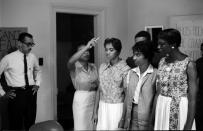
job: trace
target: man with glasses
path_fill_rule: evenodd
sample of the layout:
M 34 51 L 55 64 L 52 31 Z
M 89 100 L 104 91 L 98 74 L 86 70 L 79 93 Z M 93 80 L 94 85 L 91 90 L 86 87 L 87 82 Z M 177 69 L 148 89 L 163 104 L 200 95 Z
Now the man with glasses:
M 11 53 L 2 58 L 0 62 L 0 75 L 4 72 L 5 77 L 8 87 L 8 91 L 4 91 L 1 86 L 0 89 L 0 98 L 8 99 L 8 106 L 9 122 L 9 126 L 10 130 L 27 130 L 35 123 L 36 113 L 36 102 L 37 92 L 39 88 L 40 82 L 40 69 L 37 58 L 34 54 L 30 53 L 33 46 L 35 45 L 33 41 L 33 37 L 31 34 L 23 32 L 19 35 L 18 42 L 18 50 Z

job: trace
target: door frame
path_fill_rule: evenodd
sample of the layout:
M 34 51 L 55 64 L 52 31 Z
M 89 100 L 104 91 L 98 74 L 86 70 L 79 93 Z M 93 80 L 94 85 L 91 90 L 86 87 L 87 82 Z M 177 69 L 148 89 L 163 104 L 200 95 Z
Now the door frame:
M 94 59 L 96 66 L 99 67 L 99 66 L 104 59 L 105 59 L 103 53 L 104 52 L 103 45 L 102 41 L 103 42 L 105 38 L 105 9 L 106 11 L 105 7 L 96 7 L 80 5 L 73 5 L 65 3 L 53 3 L 55 4 L 51 4 L 51 44 L 50 49 L 51 55 L 52 55 L 50 64 L 52 69 L 51 76 L 52 76 L 51 80 L 53 86 L 54 84 L 52 91 L 52 103 L 54 107 L 53 108 L 53 115 L 55 120 L 57 120 L 57 96 L 58 92 L 57 87 L 57 53 L 56 49 L 57 49 L 56 30 L 56 13 L 65 13 L 76 14 L 93 15 L 94 17 L 94 34 L 95 36 L 99 36 L 100 38 L 98 42 L 99 44 L 95 46 L 94 57 L 95 55 Z

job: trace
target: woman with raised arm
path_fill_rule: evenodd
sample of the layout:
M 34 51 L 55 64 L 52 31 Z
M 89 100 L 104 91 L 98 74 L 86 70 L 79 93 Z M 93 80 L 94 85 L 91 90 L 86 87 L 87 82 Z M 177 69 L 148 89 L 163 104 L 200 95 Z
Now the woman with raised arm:
M 98 85 L 98 75 L 96 66 L 92 63 L 87 62 L 89 61 L 90 55 L 89 49 L 90 49 L 96 45 L 97 39 L 93 38 L 87 44 L 87 45 L 84 44 L 79 46 L 76 53 L 70 58 L 67 64 L 74 87 L 76 90 L 74 95 L 73 104 L 73 108 L 74 126 L 74 130 L 93 130 L 93 124 L 91 120 L 93 112 L 95 98 L 96 92 Z

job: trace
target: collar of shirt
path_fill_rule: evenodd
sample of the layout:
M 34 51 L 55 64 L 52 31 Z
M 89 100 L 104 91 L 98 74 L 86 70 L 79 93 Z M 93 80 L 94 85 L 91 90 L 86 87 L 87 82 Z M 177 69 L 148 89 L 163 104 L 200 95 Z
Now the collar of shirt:
M 106 68 L 104 69 L 110 68 L 112 66 L 109 61 L 106 65 Z
M 19 50 L 15 51 L 20 55 L 23 56 L 24 54 Z
M 105 70 L 108 68 L 112 67 L 112 66 L 116 66 L 123 62 L 123 60 L 121 58 L 116 64 L 112 65 L 109 63 L 111 62 L 106 63 Z
M 152 65 L 150 64 L 147 69 L 143 74 L 142 76 L 143 78 L 146 74 L 150 73 L 148 74 L 153 73 L 154 70 Z M 140 79 L 140 75 L 141 76 L 139 67 L 137 67 L 131 70 L 134 71 L 139 77 Z
M 24 52 L 23 54 L 20 50 L 15 51 L 21 56 L 24 56 Z M 29 53 L 25 55 L 27 56 L 26 57 L 30 55 L 30 53 Z

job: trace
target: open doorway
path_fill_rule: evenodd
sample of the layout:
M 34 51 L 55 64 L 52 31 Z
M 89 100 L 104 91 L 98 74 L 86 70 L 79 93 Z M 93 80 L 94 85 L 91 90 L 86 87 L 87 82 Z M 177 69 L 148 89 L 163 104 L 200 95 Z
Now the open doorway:
M 65 130 L 72 129 L 73 129 L 73 122 L 72 103 L 75 90 L 71 81 L 67 67 L 67 62 L 71 56 L 72 54 L 76 52 L 77 45 L 81 43 L 87 43 L 90 39 L 94 37 L 94 15 L 74 14 L 57 12 L 56 15 L 56 42 L 57 40 L 56 47 L 56 54 L 57 70 L 56 68 L 57 74 L 57 88 L 58 92 L 57 99 L 57 116 L 58 122 L 62 125 Z M 90 50 L 91 55 L 90 62 L 94 62 L 94 49 Z

